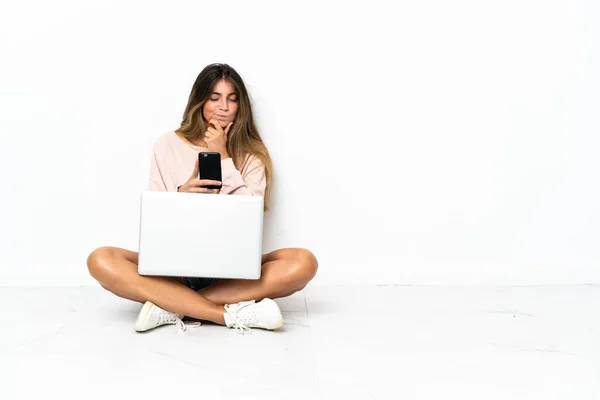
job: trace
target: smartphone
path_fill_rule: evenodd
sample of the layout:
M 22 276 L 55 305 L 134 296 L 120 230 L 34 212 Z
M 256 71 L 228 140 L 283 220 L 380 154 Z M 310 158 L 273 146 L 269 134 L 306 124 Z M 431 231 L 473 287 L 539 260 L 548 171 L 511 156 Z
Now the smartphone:
M 222 181 L 221 161 L 221 157 L 220 153 L 216 152 L 201 152 L 198 154 L 199 160 L 199 179 L 206 179 L 211 180 Z M 215 185 L 209 185 L 207 186 L 202 186 L 211 189 L 220 189 L 222 185 L 217 186 Z

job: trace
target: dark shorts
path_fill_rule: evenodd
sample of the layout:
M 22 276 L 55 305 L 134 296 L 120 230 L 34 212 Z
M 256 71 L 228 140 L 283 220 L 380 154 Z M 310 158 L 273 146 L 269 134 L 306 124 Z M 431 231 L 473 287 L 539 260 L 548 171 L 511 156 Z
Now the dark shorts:
M 222 280 L 219 278 L 205 278 L 189 277 L 184 278 L 184 283 L 189 287 L 195 291 L 197 291 L 212 285 Z

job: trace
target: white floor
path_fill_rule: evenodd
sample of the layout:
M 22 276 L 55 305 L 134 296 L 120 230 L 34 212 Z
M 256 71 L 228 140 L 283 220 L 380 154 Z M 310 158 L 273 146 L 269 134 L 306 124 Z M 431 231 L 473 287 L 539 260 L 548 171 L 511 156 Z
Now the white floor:
M 284 312 L 286 326 L 279 333 L 257 330 L 242 337 L 236 331 L 208 323 L 179 334 L 172 325 L 141 334 L 133 332 L 133 322 L 140 306 L 95 287 L 75 288 L 0 288 L 0 399 L 57 398 L 89 399 L 164 398 L 274 399 L 600 399 L 600 285 L 577 286 L 525 287 L 427 287 L 419 286 L 337 287 L 314 286 L 289 298 L 277 300 Z

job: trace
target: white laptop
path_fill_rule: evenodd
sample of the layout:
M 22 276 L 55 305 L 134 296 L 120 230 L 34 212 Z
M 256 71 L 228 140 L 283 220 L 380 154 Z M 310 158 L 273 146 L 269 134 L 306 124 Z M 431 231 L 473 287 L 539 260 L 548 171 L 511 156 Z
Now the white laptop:
M 261 272 L 264 198 L 259 196 L 206 194 L 170 192 L 144 191 L 141 196 L 138 274 L 143 275 L 250 279 L 259 279 Z

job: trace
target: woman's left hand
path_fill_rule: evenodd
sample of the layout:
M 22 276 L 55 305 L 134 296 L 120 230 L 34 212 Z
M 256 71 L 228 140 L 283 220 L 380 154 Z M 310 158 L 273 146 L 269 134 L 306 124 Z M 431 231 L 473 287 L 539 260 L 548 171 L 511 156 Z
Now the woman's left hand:
M 223 129 L 218 121 L 212 118 L 208 123 L 214 125 L 214 127 L 209 125 L 204 138 L 208 148 L 212 151 L 220 153 L 222 160 L 230 157 L 227 152 L 227 144 L 228 134 L 233 122 L 230 122 L 224 130 Z

